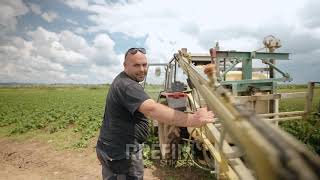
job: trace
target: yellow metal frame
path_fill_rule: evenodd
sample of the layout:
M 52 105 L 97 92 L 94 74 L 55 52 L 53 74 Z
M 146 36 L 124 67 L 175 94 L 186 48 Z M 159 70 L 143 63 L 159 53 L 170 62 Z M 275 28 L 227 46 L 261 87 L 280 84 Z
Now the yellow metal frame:
M 190 55 L 180 51 L 179 53 L 175 55 L 175 59 L 183 70 L 187 75 L 195 88 L 203 98 L 207 107 L 215 113 L 219 120 L 224 133 L 220 133 L 217 129 L 214 124 L 206 124 L 203 131 L 198 132 L 204 137 L 203 141 L 211 154 L 215 158 L 219 168 L 217 176 L 218 179 L 287 179 L 294 173 L 297 179 L 319 179 L 319 173 L 316 172 L 316 169 L 320 169 L 320 159 L 303 145 L 288 134 L 278 128 L 270 123 L 264 121 L 251 110 L 248 110 L 245 105 L 237 103 L 228 91 L 214 81 L 209 81 L 196 71 L 194 66 L 191 63 Z M 241 158 L 236 158 L 241 165 L 237 167 L 231 164 L 233 159 L 226 158 L 225 148 L 229 147 L 225 140 L 225 134 L 231 137 L 234 142 L 244 153 L 248 163 L 243 163 Z M 273 116 L 278 115 L 282 114 L 273 114 Z M 216 78 L 208 78 L 212 80 Z M 267 115 L 259 115 L 263 117 Z M 219 151 L 218 147 L 222 147 Z M 301 112 L 295 112 L 298 114 Z

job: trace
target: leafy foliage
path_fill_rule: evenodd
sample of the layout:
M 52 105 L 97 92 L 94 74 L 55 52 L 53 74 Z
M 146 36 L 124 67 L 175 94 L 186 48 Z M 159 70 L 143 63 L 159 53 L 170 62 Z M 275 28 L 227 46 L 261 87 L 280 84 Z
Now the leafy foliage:
M 309 149 L 310 149 L 318 154 L 320 154 L 320 116 L 318 115 L 311 115 L 308 119 L 291 121 L 287 121 L 279 123 L 280 127 L 294 136 L 302 142 L 307 145 Z M 296 111 L 300 110 L 300 111 L 304 109 L 304 99 L 299 98 L 301 99 L 291 99 L 280 101 L 280 112 L 283 111 Z M 314 93 L 313 106 L 313 112 L 316 112 L 320 102 L 320 89 L 316 88 Z M 292 87 L 288 89 L 281 89 L 280 92 L 298 92 L 305 91 L 305 89 L 300 89 L 297 87 Z
M 107 93 L 106 88 L 84 88 L 78 87 L 76 88 L 68 87 L 62 88 L 30 88 L 8 89 L 0 89 L 0 127 L 9 126 L 10 127 L 10 134 L 20 134 L 37 129 L 43 129 L 49 133 L 54 133 L 69 128 L 74 128 L 72 130 L 81 134 L 80 139 L 76 141 L 74 145 L 77 147 L 85 147 L 88 140 L 96 135 L 101 123 L 104 110 L 104 104 L 106 93 Z
M 319 117 L 312 117 L 306 121 L 295 121 L 285 122 L 281 124 L 281 127 L 288 132 L 307 145 L 310 149 L 318 154 L 320 154 L 320 124 Z

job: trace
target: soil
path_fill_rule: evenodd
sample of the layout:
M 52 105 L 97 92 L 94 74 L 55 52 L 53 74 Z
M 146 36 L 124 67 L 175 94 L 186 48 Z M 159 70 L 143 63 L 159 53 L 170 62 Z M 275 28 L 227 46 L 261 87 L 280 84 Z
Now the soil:
M 101 179 L 101 166 L 97 160 L 94 145 L 90 145 L 88 148 L 82 149 L 68 149 L 58 150 L 51 144 L 32 139 L 24 141 L 18 141 L 4 137 L 0 139 L 0 179 L 17 180 L 36 180 L 75 179 L 79 180 L 84 179 Z M 188 168 L 184 169 L 172 169 L 157 167 L 157 165 L 144 169 L 145 174 L 144 179 L 148 180 L 165 179 L 202 179 L 193 170 Z
M 94 147 L 78 150 L 57 150 L 49 144 L 47 144 L 35 140 L 31 140 L 26 142 L 20 142 L 4 138 L 0 138 L 0 179 L 17 180 L 24 180 L 28 179 L 32 180 L 75 179 L 101 179 L 101 166 L 97 160 Z M 145 168 L 145 179 L 162 179 L 161 177 L 153 175 L 154 168 Z

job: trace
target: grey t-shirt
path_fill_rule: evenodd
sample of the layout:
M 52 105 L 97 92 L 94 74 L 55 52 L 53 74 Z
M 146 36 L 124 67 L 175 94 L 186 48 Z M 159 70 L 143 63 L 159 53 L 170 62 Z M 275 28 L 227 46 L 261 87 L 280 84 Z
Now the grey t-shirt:
M 131 79 L 125 72 L 121 72 L 114 80 L 111 85 L 107 96 L 104 117 L 101 129 L 100 130 L 99 141 L 105 145 L 105 150 L 108 155 L 113 159 L 120 159 L 125 158 L 126 154 L 126 145 L 130 145 L 145 142 L 149 134 L 148 127 L 148 120 L 138 109 L 142 103 L 146 100 L 151 98 L 145 93 L 142 87 L 139 83 Z

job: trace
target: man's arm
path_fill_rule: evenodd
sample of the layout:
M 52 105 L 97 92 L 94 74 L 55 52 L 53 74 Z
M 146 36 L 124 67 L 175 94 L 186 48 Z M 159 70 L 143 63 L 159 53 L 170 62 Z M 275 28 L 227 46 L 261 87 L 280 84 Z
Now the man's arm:
M 147 116 L 160 122 L 172 125 L 174 125 L 182 127 L 200 127 L 205 124 L 214 121 L 213 118 L 213 113 L 205 108 L 201 108 L 197 110 L 194 114 L 186 113 L 179 111 L 173 109 L 164 105 L 157 103 L 153 100 L 152 99 L 148 99 L 143 102 L 140 106 L 138 110 L 146 116 Z

